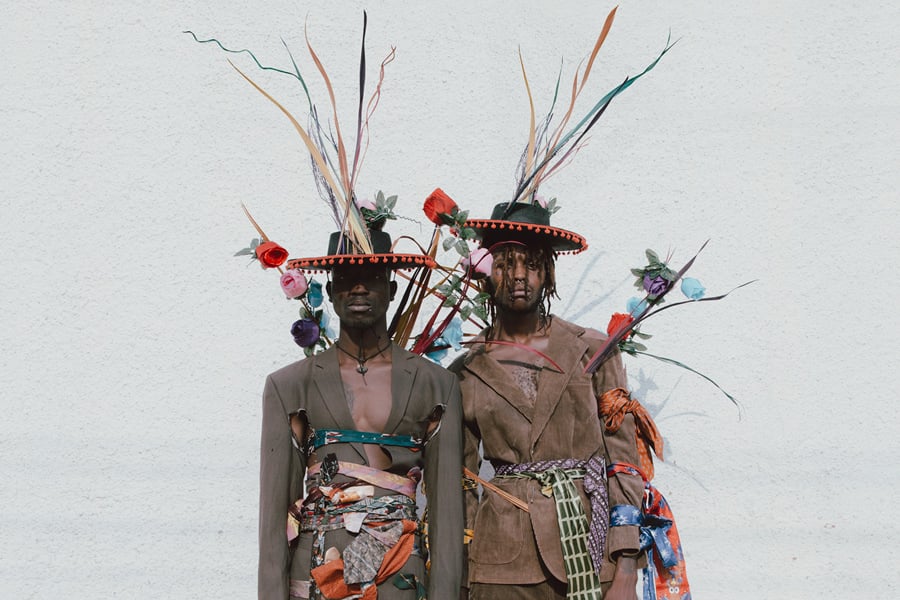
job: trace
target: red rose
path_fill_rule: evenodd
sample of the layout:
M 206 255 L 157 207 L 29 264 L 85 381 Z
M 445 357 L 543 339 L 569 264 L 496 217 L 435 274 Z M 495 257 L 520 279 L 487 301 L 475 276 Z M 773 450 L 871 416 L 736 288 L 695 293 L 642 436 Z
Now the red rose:
M 426 199 L 423 208 L 423 210 L 429 220 L 437 225 L 452 224 L 453 220 L 443 216 L 449 217 L 458 207 L 456 203 L 439 188 L 436 188 Z
M 630 314 L 622 313 L 613 313 L 607 327 L 607 333 L 610 337 L 614 337 L 618 332 L 627 327 L 635 320 Z M 633 331 L 628 334 L 633 334 Z
M 264 268 L 273 268 L 278 267 L 284 263 L 288 257 L 288 252 L 281 246 L 274 242 L 266 241 L 255 248 L 256 256 Z

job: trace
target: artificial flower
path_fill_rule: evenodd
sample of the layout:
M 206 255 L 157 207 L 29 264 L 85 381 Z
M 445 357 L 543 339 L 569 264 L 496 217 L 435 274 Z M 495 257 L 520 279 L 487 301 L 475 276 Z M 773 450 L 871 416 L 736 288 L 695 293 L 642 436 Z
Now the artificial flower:
M 681 281 L 681 291 L 686 297 L 692 300 L 698 300 L 704 297 L 706 289 L 696 278 L 684 277 Z
M 462 320 L 455 315 L 448 324 L 441 336 L 453 349 L 457 351 L 462 349 L 463 330 L 462 329 Z
M 626 308 L 631 316 L 638 317 L 644 313 L 649 307 L 648 303 L 643 299 L 636 297 L 631 297 L 626 304 Z
M 337 339 L 339 332 L 334 321 L 327 310 L 326 311 L 322 311 L 320 319 L 320 326 L 324 331 L 325 335 L 330 339 L 333 340 Z
M 275 268 L 280 266 L 288 259 L 288 252 L 275 242 L 267 241 L 259 245 L 255 249 L 256 257 L 264 268 Z
M 611 337 L 615 336 L 621 330 L 628 327 L 635 319 L 630 314 L 622 313 L 613 313 L 607 326 L 607 334 Z
M 294 322 L 291 328 L 291 334 L 298 345 L 305 348 L 313 346 L 318 342 L 320 335 L 320 328 L 318 323 L 312 318 L 304 318 Z
M 462 258 L 461 263 L 462 268 L 467 271 L 471 271 L 471 275 L 472 279 L 479 279 L 490 275 L 492 269 L 493 257 L 487 248 L 478 248 L 470 253 L 468 257 Z
M 303 272 L 296 269 L 286 271 L 281 277 L 280 284 L 287 298 L 294 299 L 302 297 L 306 292 L 308 288 L 308 282 Z
M 647 292 L 651 299 L 662 294 L 668 290 L 671 285 L 670 281 L 660 275 L 653 277 L 646 273 L 643 278 L 643 287 Z
M 443 337 L 439 337 L 433 341 L 431 348 L 435 348 L 433 350 L 424 352 L 424 356 L 436 363 L 440 364 L 443 359 L 448 355 L 448 342 L 443 339 Z
M 322 284 L 314 279 L 308 281 L 308 288 L 306 297 L 310 307 L 315 308 L 319 307 L 323 301 Z
M 361 209 L 366 209 L 372 211 L 376 211 L 376 205 L 374 201 L 365 197 L 364 199 L 357 199 L 356 202 L 357 207 Z
M 459 210 L 457 205 L 444 191 L 437 187 L 426 199 L 423 206 L 423 210 L 428 219 L 437 225 L 452 224 L 453 220 L 451 216 L 454 210 Z

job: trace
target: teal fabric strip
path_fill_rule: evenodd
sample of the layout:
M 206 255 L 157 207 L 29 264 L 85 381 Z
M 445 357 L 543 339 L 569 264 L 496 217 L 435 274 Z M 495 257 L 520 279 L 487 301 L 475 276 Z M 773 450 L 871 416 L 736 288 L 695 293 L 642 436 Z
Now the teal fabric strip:
M 315 449 L 334 443 L 358 443 L 415 448 L 419 448 L 423 445 L 421 440 L 409 435 L 388 434 L 350 430 L 334 430 L 316 429 L 313 444 Z

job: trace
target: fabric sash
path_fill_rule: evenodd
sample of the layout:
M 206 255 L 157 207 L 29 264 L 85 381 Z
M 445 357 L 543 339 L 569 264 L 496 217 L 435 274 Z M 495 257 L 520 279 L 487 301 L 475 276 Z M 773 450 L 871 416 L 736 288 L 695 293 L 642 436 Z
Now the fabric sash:
M 610 527 L 627 525 L 638 526 L 640 530 L 640 548 L 647 553 L 647 565 L 643 573 L 643 600 L 692 600 L 680 539 L 671 509 L 664 498 L 636 466 L 623 463 L 616 463 L 608 467 L 607 472 L 609 477 L 624 473 L 641 477 L 645 484 L 645 495 L 643 512 L 630 505 L 615 505 L 610 512 Z
M 411 498 L 415 498 L 418 478 L 399 475 L 364 465 L 343 461 L 337 461 L 337 473 L 364 481 L 370 484 L 402 494 Z M 321 471 L 323 462 L 308 468 L 308 475 L 317 475 Z
M 351 430 L 318 429 L 314 431 L 313 446 L 317 449 L 328 444 L 337 443 L 357 443 L 404 447 L 416 449 L 421 449 L 423 441 L 410 435 L 380 433 Z
M 567 600 L 598 600 L 602 597 L 599 575 L 606 539 L 608 506 L 607 491 L 604 479 L 604 461 L 602 457 L 593 457 L 589 460 L 563 459 L 517 464 L 503 464 L 495 467 L 497 477 L 525 477 L 537 480 L 542 485 L 542 494 L 554 497 L 567 577 Z M 574 480 L 583 477 L 585 491 L 589 497 L 593 517 L 589 526 Z

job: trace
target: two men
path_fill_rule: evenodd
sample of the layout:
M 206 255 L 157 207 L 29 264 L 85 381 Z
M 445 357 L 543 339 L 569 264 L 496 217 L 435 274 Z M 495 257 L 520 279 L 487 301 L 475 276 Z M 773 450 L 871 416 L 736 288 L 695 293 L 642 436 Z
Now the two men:
M 459 388 L 455 377 L 440 367 L 393 344 L 387 333 L 386 314 L 397 285 L 390 279 L 391 269 L 405 269 L 424 264 L 428 257 L 390 253 L 390 238 L 384 232 L 372 231 L 373 254 L 349 254 L 336 251 L 340 234 L 334 234 L 328 256 L 291 261 L 294 268 L 329 270 L 332 277 L 326 289 L 340 321 L 340 336 L 329 349 L 270 374 L 264 390 L 261 454 L 259 597 L 267 599 L 364 597 L 384 600 L 417 598 L 426 581 L 425 557 L 430 555 L 429 599 L 456 599 L 461 581 L 462 559 L 463 502 L 460 481 L 462 455 Z M 425 549 L 423 528 L 416 511 L 416 485 L 423 476 L 428 507 L 427 529 L 430 548 Z
M 586 245 L 581 235 L 549 226 L 549 212 L 537 204 L 497 205 L 491 219 L 467 221 L 482 239 L 482 247 L 491 249 L 494 263 L 486 286 L 491 296 L 492 324 L 451 368 L 460 378 L 463 398 L 465 465 L 477 474 L 481 463 L 479 443 L 496 474 L 480 497 L 475 489 L 466 492 L 467 525 L 475 532 L 468 551 L 468 577 L 472 600 L 522 598 L 571 598 L 600 599 L 635 598 L 640 534 L 635 524 L 608 528 L 609 509 L 640 511 L 643 495 L 643 479 L 627 472 L 605 480 L 607 467 L 613 464 L 639 465 L 633 414 L 628 413 L 616 427 L 607 427 L 599 408 L 601 399 L 626 394 L 626 375 L 617 354 L 592 375 L 584 374 L 584 367 L 605 338 L 602 334 L 568 322 L 550 313 L 550 301 L 555 295 L 555 261 L 557 253 L 582 251 Z

